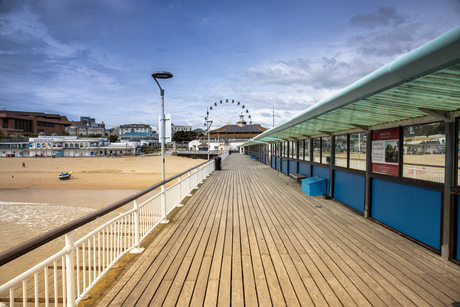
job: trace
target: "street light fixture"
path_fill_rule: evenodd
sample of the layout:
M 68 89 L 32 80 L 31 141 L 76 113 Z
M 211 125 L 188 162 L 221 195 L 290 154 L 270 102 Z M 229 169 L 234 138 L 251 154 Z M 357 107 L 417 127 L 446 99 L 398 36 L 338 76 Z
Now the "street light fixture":
M 152 74 L 152 76 L 159 87 L 161 96 L 161 113 L 160 124 L 162 129 L 160 139 L 161 137 L 161 144 L 162 166 L 162 179 L 164 182 L 165 178 L 165 124 L 164 103 L 164 91 L 161 87 L 157 79 L 168 79 L 173 77 L 173 76 L 170 72 L 164 71 L 157 71 Z
M 213 122 L 212 120 L 206 120 L 207 127 L 208 137 L 208 161 L 210 158 L 210 128 Z

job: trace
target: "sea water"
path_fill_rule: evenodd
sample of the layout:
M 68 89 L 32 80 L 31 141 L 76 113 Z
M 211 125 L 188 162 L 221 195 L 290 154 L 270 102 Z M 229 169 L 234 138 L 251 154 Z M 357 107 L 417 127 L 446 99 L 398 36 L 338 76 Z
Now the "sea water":
M 59 206 L 51 205 L 44 203 L 0 202 L 0 252 L 4 251 L 17 245 L 27 241 L 37 236 L 95 211 L 96 209 L 81 207 Z M 11 262 L 0 267 L 0 286 L 61 250 L 64 248 L 64 238 L 61 237 Z M 101 219 L 97 220 L 91 224 L 75 231 L 75 240 L 82 237 L 92 229 L 94 229 L 96 224 L 100 225 L 104 222 L 115 216 L 115 214 L 111 214 Z

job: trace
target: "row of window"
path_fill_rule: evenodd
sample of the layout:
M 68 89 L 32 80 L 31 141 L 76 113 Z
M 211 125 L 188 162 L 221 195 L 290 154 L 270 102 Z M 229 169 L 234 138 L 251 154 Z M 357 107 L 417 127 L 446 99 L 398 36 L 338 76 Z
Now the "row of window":
M 406 127 L 384 130 L 384 134 L 393 133 L 394 137 L 380 139 L 373 135 L 371 164 L 373 172 L 435 182 L 444 183 L 445 163 L 445 124 L 441 122 Z M 328 165 L 332 163 L 334 166 L 365 171 L 367 154 L 367 138 L 366 133 L 348 134 L 282 142 L 273 144 L 270 149 L 272 155 L 292 159 Z M 260 145 L 256 151 L 266 154 L 269 150 L 268 146 Z M 332 138 L 334 138 L 334 148 L 332 148 Z M 334 151 L 334 160 L 332 161 L 332 151 Z M 402 146 L 399 144 L 402 137 Z M 460 147 L 460 135 L 459 137 L 459 149 Z
M 0 143 L 0 148 L 28 148 L 28 144 L 10 144 Z
M 55 124 L 51 123 L 49 123 L 37 122 L 37 126 L 44 127 L 50 127 L 54 128 L 55 126 Z

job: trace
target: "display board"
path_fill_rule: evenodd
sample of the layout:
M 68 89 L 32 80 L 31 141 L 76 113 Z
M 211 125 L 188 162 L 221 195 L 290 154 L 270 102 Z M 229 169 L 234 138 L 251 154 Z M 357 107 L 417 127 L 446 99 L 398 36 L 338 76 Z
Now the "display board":
M 381 130 L 372 132 L 372 171 L 374 172 L 397 176 L 399 172 L 399 128 L 392 128 L 394 129 Z

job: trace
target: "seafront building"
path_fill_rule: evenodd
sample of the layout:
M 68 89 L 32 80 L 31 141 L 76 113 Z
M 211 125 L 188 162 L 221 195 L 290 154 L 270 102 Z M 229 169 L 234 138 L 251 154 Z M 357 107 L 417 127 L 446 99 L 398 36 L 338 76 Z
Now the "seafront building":
M 155 146 L 159 146 L 159 137 L 157 133 L 139 132 L 130 132 L 124 134 L 120 136 L 120 141 L 123 143 L 129 143 L 136 146 L 149 146 L 153 147 Z
M 192 131 L 192 126 L 190 125 L 177 125 L 171 124 L 171 135 L 174 135 L 176 132 L 181 131 L 185 131 L 187 132 Z
M 0 157 L 19 157 L 28 156 L 29 144 L 29 138 L 27 137 L 15 137 L 13 138 L 3 138 L 0 142 Z
M 120 125 L 118 128 L 118 132 L 120 137 L 121 136 L 128 133 L 151 133 L 152 131 L 152 129 L 150 125 L 144 124 L 128 124 L 124 125 Z
M 136 147 L 127 143 L 110 143 L 109 138 L 95 138 L 71 136 L 53 136 L 39 135 L 39 138 L 29 138 L 27 150 L 24 150 L 17 156 L 43 157 L 84 157 L 99 156 L 122 155 L 131 155 L 136 153 Z
M 65 133 L 67 127 L 69 127 L 73 122 L 69 121 L 66 116 L 55 114 L 50 114 L 39 112 L 24 112 L 20 111 L 0 110 L 0 133 L 7 136 L 21 135 L 25 133 L 38 134 L 43 132 L 49 135 L 54 133 L 61 134 Z

